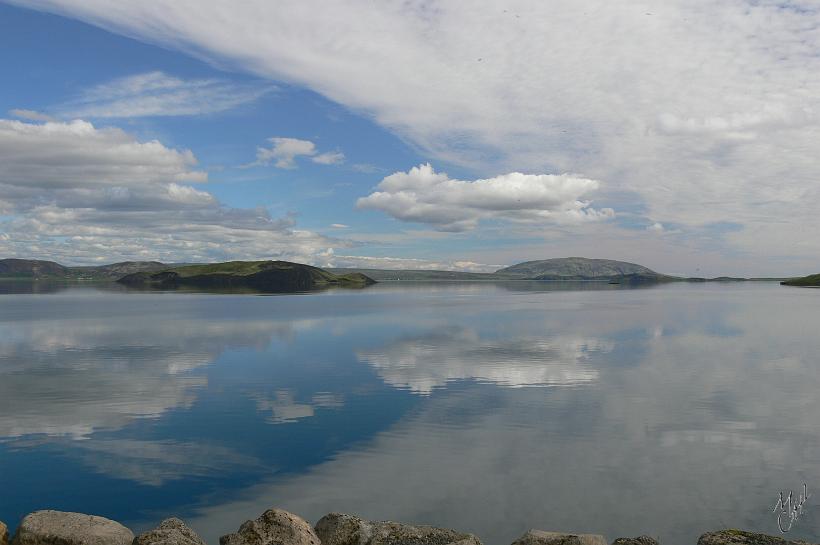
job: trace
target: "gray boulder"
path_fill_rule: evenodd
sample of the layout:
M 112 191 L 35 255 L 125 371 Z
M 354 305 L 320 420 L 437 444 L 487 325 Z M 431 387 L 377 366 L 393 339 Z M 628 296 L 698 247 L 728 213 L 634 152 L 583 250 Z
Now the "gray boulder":
M 219 541 L 220 545 L 322 545 L 320 541 L 310 524 L 303 519 L 286 511 L 278 509 L 270 509 L 255 520 L 249 520 L 242 524 L 237 533 L 229 534 L 221 537 Z
M 698 545 L 809 545 L 807 542 L 798 540 L 788 540 L 781 537 L 758 533 L 749 532 L 735 529 L 728 529 L 715 532 L 706 533 L 700 536 L 698 541 Z
M 316 532 L 323 545 L 446 545 L 450 544 L 469 545 L 482 545 L 480 540 L 474 535 L 451 530 L 426 526 L 415 526 L 386 521 L 382 522 L 367 521 L 355 516 L 336 513 L 331 513 L 320 519 L 316 525 Z
M 614 541 L 612 545 L 659 545 L 659 542 L 655 539 L 649 536 L 645 535 L 641 535 L 641 536 L 629 538 L 618 538 Z
M 8 545 L 8 529 L 6 525 L 1 520 L 0 522 L 0 545 Z
M 605 539 L 602 535 L 594 534 L 574 534 L 536 530 L 530 530 L 513 543 L 512 545 L 608 545 Z
M 159 526 L 147 532 L 141 534 L 133 540 L 133 545 L 205 545 L 204 541 L 190 528 L 182 521 L 177 518 L 169 518 L 162 521 Z
M 129 529 L 117 522 L 102 517 L 76 513 L 45 510 L 29 514 L 21 522 L 12 541 L 12 545 L 131 545 L 134 535 Z

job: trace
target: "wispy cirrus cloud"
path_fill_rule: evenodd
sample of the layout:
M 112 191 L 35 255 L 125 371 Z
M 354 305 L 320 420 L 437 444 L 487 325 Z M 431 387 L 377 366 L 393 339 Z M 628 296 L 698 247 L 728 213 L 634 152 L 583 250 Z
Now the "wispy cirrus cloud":
M 124 118 L 158 116 L 179 116 L 211 114 L 229 110 L 258 99 L 275 89 L 270 83 L 258 84 L 238 83 L 223 79 L 184 79 L 166 74 L 160 70 L 123 77 L 91 87 L 75 99 L 57 108 L 62 118 Z
M 11 109 L 8 113 L 15 118 L 32 121 L 54 121 L 55 119 L 51 116 L 47 114 L 37 111 L 28 109 Z

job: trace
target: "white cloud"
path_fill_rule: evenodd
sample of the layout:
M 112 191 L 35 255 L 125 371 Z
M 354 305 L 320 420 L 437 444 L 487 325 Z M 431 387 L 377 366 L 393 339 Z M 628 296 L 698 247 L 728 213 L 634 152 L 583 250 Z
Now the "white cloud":
M 402 221 L 426 223 L 445 231 L 462 231 L 475 228 L 481 219 L 503 219 L 515 221 L 547 221 L 559 223 L 573 223 L 614 217 L 612 209 L 593 210 L 582 197 L 598 189 L 600 184 L 594 180 L 568 175 L 532 175 L 515 172 L 493 178 L 468 181 L 450 179 L 446 173 L 437 173 L 430 164 L 417 166 L 406 172 L 397 172 L 383 179 L 374 193 L 357 201 L 358 208 L 381 210 Z
M 88 89 L 78 98 L 59 108 L 64 117 L 121 118 L 152 116 L 202 115 L 228 110 L 257 99 L 271 91 L 270 84 L 266 86 L 243 84 L 217 79 L 203 79 L 185 80 L 157 71 L 123 77 Z
M 318 155 L 312 158 L 313 163 L 328 165 L 339 164 L 343 163 L 345 159 L 345 155 L 341 152 L 327 152 Z
M 296 168 L 295 158 L 301 156 L 311 156 L 316 154 L 315 144 L 310 141 L 292 138 L 278 137 L 273 137 L 268 140 L 273 145 L 269 148 L 257 147 L 257 164 L 268 165 L 271 161 L 275 161 L 275 166 L 279 168 Z
M 265 208 L 241 209 L 224 206 L 212 194 L 187 184 L 207 182 L 207 174 L 196 169 L 196 159 L 190 151 L 170 149 L 157 141 L 142 142 L 118 128 L 98 128 L 85 121 L 33 123 L 0 119 L 0 210 L 7 216 L 0 224 L 0 254 L 9 257 L 43 257 L 71 263 L 95 262 L 99 260 L 156 259 L 172 262 L 264 258 L 279 258 L 312 263 L 329 248 L 351 246 L 345 242 L 295 228 L 294 217 L 273 218 Z
M 256 162 L 247 166 L 262 165 L 269 165 L 272 161 L 277 168 L 292 169 L 297 167 L 296 158 L 301 157 L 310 157 L 314 163 L 329 165 L 343 163 L 345 156 L 340 152 L 327 152 L 319 154 L 314 143 L 308 140 L 284 137 L 274 137 L 267 139 L 271 144 L 270 148 L 257 147 Z
M 722 221 L 739 222 L 746 229 L 727 238 L 735 247 L 763 257 L 781 249 L 797 230 L 820 229 L 817 148 L 820 137 L 820 15 L 815 1 L 669 0 L 661 4 L 642 1 L 563 0 L 556 2 L 521 2 L 504 11 L 496 3 L 461 0 L 390 3 L 278 1 L 275 6 L 252 3 L 236 5 L 188 0 L 156 0 L 125 5 L 107 0 L 17 0 L 22 5 L 65 14 L 112 30 L 245 69 L 257 75 L 304 86 L 374 119 L 435 158 L 493 171 L 577 172 L 635 196 L 658 221 L 687 227 Z M 820 240 L 794 249 L 802 255 L 817 254 Z
M 345 229 L 349 227 L 348 225 L 339 223 L 334 223 L 330 225 L 331 228 L 336 229 Z

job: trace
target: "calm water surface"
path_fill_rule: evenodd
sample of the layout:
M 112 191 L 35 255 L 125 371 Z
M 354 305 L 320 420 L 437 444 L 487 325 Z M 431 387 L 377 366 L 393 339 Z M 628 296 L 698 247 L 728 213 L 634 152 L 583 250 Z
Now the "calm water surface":
M 89 288 L 62 289 L 6 287 L 0 297 L 0 518 L 13 526 L 27 511 L 50 508 L 102 514 L 141 530 L 172 514 L 185 518 L 210 543 L 271 506 L 284 507 L 314 522 L 329 511 L 452 527 L 477 533 L 487 545 L 505 545 L 529 528 L 603 533 L 609 538 L 647 533 L 667 544 L 693 544 L 700 532 L 726 526 L 778 533 L 773 509 L 780 491 L 807 486 L 814 494 L 789 537 L 817 539 L 820 529 L 820 292 L 767 283 L 676 285 L 639 289 L 521 283 L 507 284 L 379 285 L 367 290 L 281 296 L 137 293 Z

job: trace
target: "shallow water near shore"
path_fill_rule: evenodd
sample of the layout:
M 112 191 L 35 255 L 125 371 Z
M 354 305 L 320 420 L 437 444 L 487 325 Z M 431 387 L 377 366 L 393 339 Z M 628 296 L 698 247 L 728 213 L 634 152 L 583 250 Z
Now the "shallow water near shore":
M 529 528 L 604 534 L 608 538 L 649 533 L 667 544 L 694 544 L 701 533 L 730 526 L 779 535 L 774 507 L 781 491 L 799 493 L 804 482 L 812 495 L 786 538 L 815 540 L 820 534 L 820 353 L 820 291 L 783 287 L 774 283 L 676 284 L 630 289 L 621 286 L 516 282 L 463 284 L 384 283 L 362 290 L 274 296 L 133 292 L 96 287 L 0 288 L 0 518 L 13 528 L 26 512 L 47 508 L 100 514 L 142 531 L 169 515 L 181 516 L 210 543 L 274 505 L 314 521 L 333 510 L 365 517 L 443 526 L 473 532 L 488 545 L 507 545 Z

